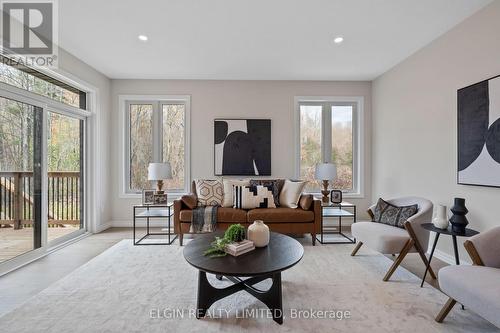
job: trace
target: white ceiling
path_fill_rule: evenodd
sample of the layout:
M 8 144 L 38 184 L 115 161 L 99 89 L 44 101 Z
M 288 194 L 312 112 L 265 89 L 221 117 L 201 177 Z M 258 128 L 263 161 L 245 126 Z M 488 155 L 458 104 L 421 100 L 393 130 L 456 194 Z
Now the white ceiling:
M 59 16 L 60 46 L 111 78 L 220 79 L 309 80 L 371 80 L 386 71 L 490 2 L 491 0 L 143 0 L 61 0 L 59 4 Z M 333 44 L 333 38 L 341 34 L 346 40 L 340 45 Z M 145 43 L 138 40 L 140 34 L 148 35 L 149 41 Z

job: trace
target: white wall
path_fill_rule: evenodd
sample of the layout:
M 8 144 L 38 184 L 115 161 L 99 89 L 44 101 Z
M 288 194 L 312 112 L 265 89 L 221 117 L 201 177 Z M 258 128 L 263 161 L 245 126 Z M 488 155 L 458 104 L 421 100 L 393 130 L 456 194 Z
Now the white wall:
M 365 199 L 351 200 L 359 204 L 358 211 L 363 215 L 370 202 L 370 154 L 371 82 L 331 82 L 309 81 L 220 81 L 188 80 L 112 80 L 111 164 L 112 174 L 111 185 L 113 225 L 127 225 L 131 222 L 132 204 L 139 203 L 140 199 L 119 199 L 120 170 L 123 164 L 119 157 L 120 142 L 119 127 L 123 125 L 119 123 L 118 96 L 122 94 L 134 94 L 191 95 L 191 170 L 192 178 L 213 178 L 213 119 L 219 117 L 259 117 L 272 119 L 272 177 L 294 177 L 294 148 L 293 144 L 294 126 L 294 96 L 363 96 L 365 101 Z
M 497 206 L 500 201 L 500 188 L 492 188 L 458 185 L 456 180 L 457 164 L 457 89 L 488 78 L 500 74 L 500 1 L 496 1 L 460 24 L 453 29 L 375 80 L 373 84 L 372 196 L 375 201 L 379 197 L 390 197 L 404 195 L 417 195 L 425 197 L 437 204 L 451 205 L 454 197 L 463 197 L 470 212 L 467 216 L 471 227 L 480 231 L 500 225 Z M 453 254 L 451 241 L 444 236 L 439 241 L 438 249 L 447 254 Z M 460 238 L 459 243 L 462 257 L 468 259 Z
M 91 188 L 88 189 L 97 200 L 97 209 L 95 217 L 89 217 L 88 221 L 91 231 L 100 231 L 109 227 L 110 214 L 111 210 L 110 205 L 110 170 L 109 166 L 110 160 L 109 156 L 110 146 L 110 123 L 111 105 L 110 96 L 111 80 L 74 56 L 60 48 L 59 53 L 59 67 L 61 74 L 84 81 L 96 89 L 97 107 L 95 114 L 91 117 L 90 121 L 96 124 L 92 140 L 96 140 L 98 149 L 95 153 L 96 163 L 97 164 L 95 177 L 97 177 L 97 184 L 100 184 L 100 189 L 95 189 Z M 94 150 L 91 146 L 89 149 Z

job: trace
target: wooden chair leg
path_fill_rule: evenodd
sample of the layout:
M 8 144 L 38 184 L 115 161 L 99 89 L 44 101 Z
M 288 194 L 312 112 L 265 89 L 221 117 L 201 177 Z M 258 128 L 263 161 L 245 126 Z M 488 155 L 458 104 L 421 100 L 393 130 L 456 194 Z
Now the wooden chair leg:
M 386 274 L 383 279 L 383 281 L 388 281 L 394 272 L 403 260 L 414 244 L 413 240 L 409 239 L 406 243 L 391 267 L 390 268 Z
M 426 268 L 428 264 L 428 260 L 425 254 L 425 252 L 417 238 L 415 233 L 413 227 L 410 222 L 407 221 L 404 225 L 409 235 L 414 242 L 414 246 L 416 249 L 424 264 Z M 437 278 L 434 272 L 430 266 L 429 267 L 429 273 L 432 278 L 435 279 Z
M 316 235 L 315 233 L 311 233 L 312 241 L 312 245 L 315 246 L 316 244 Z
M 456 300 L 449 298 L 448 300 L 436 317 L 435 320 L 436 322 L 440 323 L 444 322 L 443 321 L 449 313 L 456 303 Z
M 179 240 L 180 246 L 183 246 L 183 234 L 181 231 L 179 234 Z
M 353 250 L 351 254 L 351 256 L 355 256 L 356 254 L 363 244 L 362 242 L 358 241 L 358 242 Z

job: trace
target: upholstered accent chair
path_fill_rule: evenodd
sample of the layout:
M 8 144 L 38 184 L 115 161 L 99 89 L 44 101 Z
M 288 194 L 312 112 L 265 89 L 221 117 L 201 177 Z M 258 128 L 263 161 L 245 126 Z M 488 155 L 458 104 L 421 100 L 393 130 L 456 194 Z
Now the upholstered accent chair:
M 418 197 L 403 197 L 391 199 L 386 201 L 396 206 L 401 206 L 418 205 L 417 213 L 409 218 L 404 224 L 405 229 L 376 222 L 357 222 L 352 225 L 352 235 L 356 238 L 357 243 L 351 254 L 354 257 L 363 244 L 372 249 L 383 254 L 398 254 L 398 256 L 384 277 L 382 281 L 388 281 L 394 272 L 401 263 L 407 254 L 413 252 L 419 254 L 424 264 L 427 265 L 428 261 L 425 255 L 428 246 L 429 238 L 429 232 L 422 228 L 421 224 L 430 222 L 432 220 L 433 206 L 432 202 L 426 199 Z M 376 203 L 367 210 L 369 215 L 374 219 L 374 211 Z M 437 279 L 431 267 L 428 272 L 432 278 Z
M 439 283 L 441 290 L 450 297 L 444 306 L 437 316 L 435 320 L 441 323 L 451 310 L 457 301 L 462 304 L 467 308 L 475 312 L 493 324 L 500 328 L 500 241 L 500 227 L 496 227 L 485 232 L 472 237 L 465 241 L 464 245 L 473 262 L 472 266 L 468 265 L 450 266 L 443 268 L 439 271 Z

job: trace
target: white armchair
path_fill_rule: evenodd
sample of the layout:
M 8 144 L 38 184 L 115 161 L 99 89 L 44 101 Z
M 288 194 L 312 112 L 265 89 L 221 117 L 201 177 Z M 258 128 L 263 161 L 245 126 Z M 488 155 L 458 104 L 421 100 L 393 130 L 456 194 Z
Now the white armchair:
M 426 199 L 418 197 L 403 197 L 393 199 L 386 201 L 396 206 L 405 206 L 417 204 L 418 208 L 417 213 L 409 218 L 404 224 L 405 229 L 400 228 L 380 223 L 372 222 L 357 222 L 352 225 L 352 234 L 356 238 L 357 243 L 351 255 L 355 256 L 358 251 L 363 244 L 374 250 L 383 254 L 399 254 L 391 267 L 382 280 L 387 282 L 408 253 L 417 252 L 426 266 L 428 261 L 425 255 L 429 240 L 429 232 L 422 228 L 421 224 L 430 222 L 432 218 L 433 206 L 432 202 Z M 373 218 L 373 212 L 376 205 L 372 205 L 368 211 L 369 215 Z M 429 272 L 431 277 L 436 280 L 436 276 L 430 267 Z
M 450 298 L 436 317 L 436 321 L 441 323 L 458 301 L 490 322 L 500 328 L 500 301 L 499 297 L 500 293 L 500 227 L 497 227 L 472 237 L 463 243 L 473 262 L 473 265 L 461 265 L 444 267 L 439 272 L 439 284 L 442 291 Z

